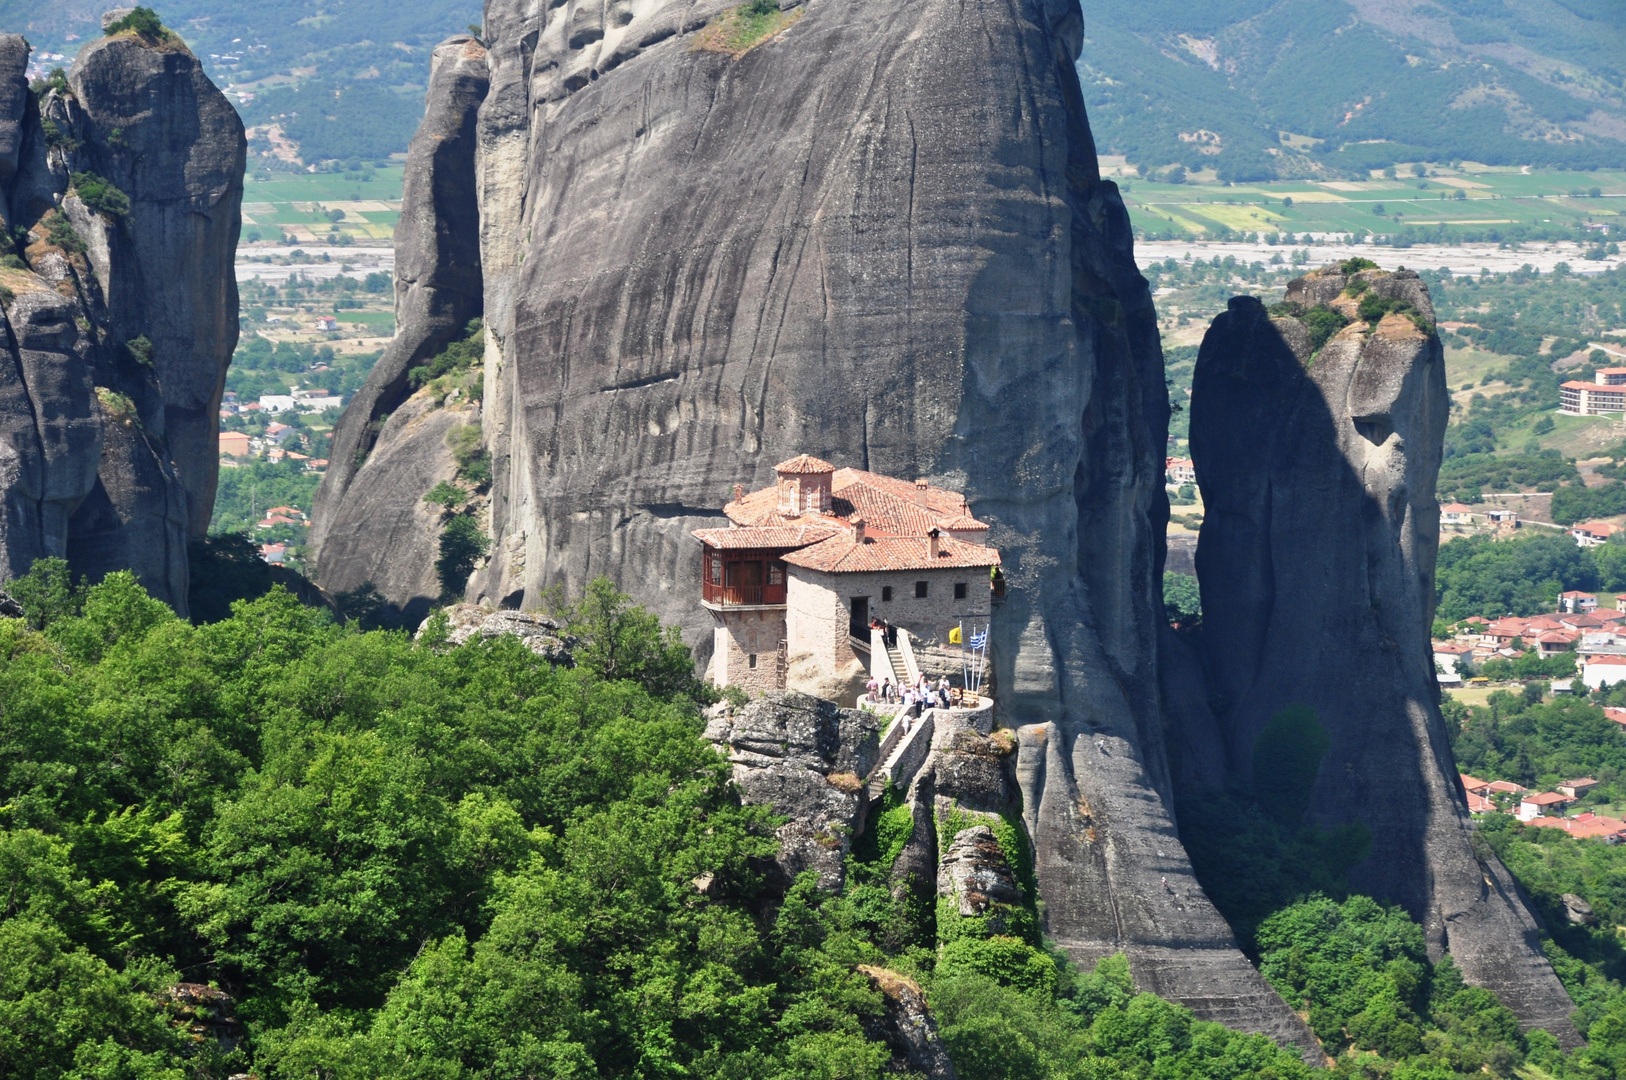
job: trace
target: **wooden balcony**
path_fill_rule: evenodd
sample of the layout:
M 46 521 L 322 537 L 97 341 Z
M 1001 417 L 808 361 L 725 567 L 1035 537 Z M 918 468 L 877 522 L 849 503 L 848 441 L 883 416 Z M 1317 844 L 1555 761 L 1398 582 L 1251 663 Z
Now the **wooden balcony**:
M 703 581 L 703 602 L 709 606 L 724 607 L 783 606 L 786 602 L 786 588 L 785 584 L 773 585 L 721 585 Z

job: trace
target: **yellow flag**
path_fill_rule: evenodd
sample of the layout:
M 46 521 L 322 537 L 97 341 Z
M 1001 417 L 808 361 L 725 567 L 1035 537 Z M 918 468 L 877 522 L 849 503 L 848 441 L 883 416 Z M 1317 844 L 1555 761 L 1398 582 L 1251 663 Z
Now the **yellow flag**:
M 962 644 L 962 633 L 961 628 L 957 626 L 949 631 L 949 642 L 952 644 Z

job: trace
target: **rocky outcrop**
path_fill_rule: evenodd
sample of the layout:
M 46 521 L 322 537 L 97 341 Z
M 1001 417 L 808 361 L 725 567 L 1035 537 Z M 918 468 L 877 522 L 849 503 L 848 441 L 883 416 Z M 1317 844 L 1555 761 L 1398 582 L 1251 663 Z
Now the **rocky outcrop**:
M 769 806 L 789 820 L 776 831 L 782 847 L 769 883 L 782 892 L 804 871 L 816 871 L 822 887 L 838 892 L 844 879 L 844 861 L 854 837 L 863 827 L 869 801 L 860 781 L 874 769 L 879 747 L 878 725 L 872 713 L 837 708 L 833 703 L 793 691 L 774 691 L 736 711 L 721 708 L 708 725 L 705 736 L 727 752 L 744 802 Z
M 386 420 L 347 497 L 339 502 L 317 503 L 328 528 L 318 566 L 318 580 L 329 592 L 340 593 L 372 586 L 387 604 L 380 617 L 388 625 L 417 626 L 444 592 L 435 568 L 444 516 L 440 507 L 424 502 L 424 495 L 440 483 L 453 481 L 458 469 L 447 440 L 456 428 L 480 422 L 480 407 L 470 402 L 446 404 L 427 387 L 399 404 Z
M 572 593 L 604 574 L 685 634 L 703 665 L 711 650 L 711 623 L 696 601 L 700 554 L 689 530 L 718 523 L 731 486 L 768 483 L 774 463 L 802 452 L 895 476 L 924 476 L 964 492 L 1002 554 L 1009 595 L 993 624 L 993 678 L 1009 721 L 1023 730 L 1015 769 L 1050 934 L 1081 963 L 1124 951 L 1143 986 L 1249 1030 L 1314 1041 L 1237 950 L 1229 929 L 1195 886 L 1176 834 L 1157 689 L 1167 403 L 1154 309 L 1133 257 L 1129 221 L 1115 186 L 1100 177 L 1074 63 L 1083 39 L 1077 0 L 881 6 L 850 0 L 788 1 L 780 31 L 745 51 L 708 49 L 699 32 L 729 0 L 608 6 L 490 0 L 483 15 L 488 81 L 474 149 L 487 341 L 482 433 L 493 460 L 490 561 L 471 577 L 465 599 L 501 607 L 534 606 L 553 585 Z M 421 492 L 362 495 L 365 466 L 341 498 L 417 498 Z M 324 539 L 318 573 L 330 589 L 331 542 Z M 1159 880 L 1183 883 L 1178 903 Z
M 408 375 L 458 338 L 483 308 L 479 216 L 477 199 L 475 123 L 488 86 L 485 49 L 472 37 L 459 34 L 434 49 L 424 117 L 408 150 L 401 215 L 395 234 L 396 335 L 335 426 L 329 466 L 314 501 L 310 543 L 316 578 L 326 587 L 340 592 L 371 580 L 385 599 L 410 614 L 440 591 L 431 574 L 427 595 L 422 574 L 406 576 L 386 570 L 383 563 L 405 563 L 415 568 L 426 567 L 417 531 L 380 533 L 364 524 L 380 510 L 391 523 L 422 515 L 417 501 L 426 490 L 391 467 L 361 475 L 375 454 L 402 454 L 418 462 L 443 451 L 445 419 L 404 432 L 393 416 L 413 394 Z M 345 498 L 354 483 L 358 493 L 355 500 Z
M 1534 920 L 1493 855 L 1475 848 L 1439 705 L 1429 642 L 1439 515 L 1434 489 L 1449 406 L 1443 357 L 1426 288 L 1414 273 L 1325 270 L 1296 281 L 1287 291 L 1288 314 L 1273 318 L 1255 298 L 1239 297 L 1215 320 L 1202 345 L 1193 382 L 1191 444 L 1206 507 L 1197 558 L 1203 605 L 1202 649 L 1211 711 L 1189 710 L 1178 718 L 1184 743 L 1215 748 L 1227 775 L 1270 797 L 1287 818 L 1324 827 L 1361 822 L 1371 834 L 1370 855 L 1350 873 L 1351 888 L 1403 906 L 1423 925 L 1433 957 L 1449 950 L 1468 982 L 1491 989 L 1525 1021 L 1575 1040 L 1567 1018 L 1572 1006 L 1540 950 Z M 1255 775 L 1255 753 L 1279 754 L 1287 737 L 1302 738 L 1308 756 L 1294 765 L 1304 776 Z M 1338 317 L 1309 317 L 1319 307 L 1351 321 L 1317 348 L 1313 327 L 1333 328 Z M 1268 724 L 1291 715 L 1299 718 L 1276 728 L 1269 748 L 1260 739 Z
M 16 247 L 27 268 L 0 269 L 6 328 L 0 364 L 0 579 L 23 573 L 40 556 L 66 557 L 75 573 L 95 579 L 114 569 L 132 569 L 148 590 L 183 614 L 187 613 L 187 537 L 204 535 L 211 515 L 218 467 L 217 409 L 238 330 L 234 258 L 238 233 L 246 143 L 235 112 L 178 37 L 123 34 L 93 42 L 76 58 L 64 88 L 50 89 L 40 101 L 22 81 L 28 49 L 15 37 L 0 36 L 0 193 L 9 237 L 26 236 Z
M 889 1071 L 922 1076 L 928 1080 L 956 1080 L 957 1074 L 946 1050 L 938 1036 L 936 1024 L 920 986 L 911 979 L 895 971 L 870 965 L 859 965 L 857 970 L 868 977 L 872 986 L 883 995 L 883 1014 L 865 1025 L 870 1037 L 886 1043 L 894 1054 Z
M 455 604 L 442 609 L 448 621 L 447 643 L 456 647 L 477 638 L 486 639 L 508 635 L 518 638 L 528 650 L 558 666 L 574 667 L 574 659 L 570 651 L 578 642 L 564 633 L 561 625 L 554 620 L 530 613 L 510 611 L 491 611 L 472 604 Z M 417 630 L 414 639 L 421 639 L 430 626 L 427 619 Z
M 956 912 L 963 917 L 983 916 L 1021 902 L 1021 895 L 1008 860 L 992 830 L 987 825 L 978 825 L 959 831 L 941 857 L 938 874 L 938 895 L 952 901 Z M 999 933 L 1004 931 L 997 926 L 990 932 Z

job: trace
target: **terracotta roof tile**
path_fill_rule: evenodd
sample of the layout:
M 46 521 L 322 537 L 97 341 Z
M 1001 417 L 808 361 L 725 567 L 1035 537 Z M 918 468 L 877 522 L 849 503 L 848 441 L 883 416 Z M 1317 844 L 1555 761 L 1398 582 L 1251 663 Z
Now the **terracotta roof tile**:
M 781 526 L 721 528 L 693 530 L 692 534 L 710 547 L 728 550 L 770 548 L 800 548 L 830 537 L 842 530 L 842 526 L 832 522 L 828 524 L 816 524 Z
M 825 572 L 868 572 L 992 567 L 1000 564 L 1000 557 L 994 549 L 966 543 L 947 537 L 940 539 L 940 555 L 933 559 L 929 554 L 929 541 L 923 537 L 866 537 L 862 543 L 854 543 L 847 535 L 840 535 L 786 555 L 783 560 L 792 565 Z
M 802 454 L 779 464 L 774 467 L 776 473 L 805 474 L 813 474 L 832 473 L 836 471 L 836 467 L 830 463 L 807 454 Z
M 1459 774 L 1465 790 L 1471 792 L 1489 788 L 1489 782 L 1478 779 L 1468 774 Z
M 1571 797 L 1555 792 L 1544 792 L 1524 799 L 1523 801 L 1540 806 L 1548 806 L 1573 801 Z

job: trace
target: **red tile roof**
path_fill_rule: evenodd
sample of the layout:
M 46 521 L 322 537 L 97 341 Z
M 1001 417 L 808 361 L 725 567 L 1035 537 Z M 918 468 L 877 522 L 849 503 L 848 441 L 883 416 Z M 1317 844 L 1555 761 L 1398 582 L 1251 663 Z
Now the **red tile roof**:
M 987 526 L 969 515 L 966 500 L 962 494 L 933 486 L 921 490 L 913 483 L 852 468 L 836 469 L 832 483 L 831 516 L 848 520 L 863 517 L 867 533 L 876 536 L 923 536 L 933 527 L 969 531 Z M 746 494 L 724 506 L 724 511 L 734 523 L 746 526 L 790 525 L 803 523 L 807 515 L 792 516 L 780 514 L 777 488 L 767 488 Z
M 1501 793 L 1510 793 L 1523 794 L 1529 790 L 1517 784 L 1506 781 L 1496 781 L 1489 784 L 1489 789 L 1494 792 Z
M 813 524 L 790 526 L 744 527 L 703 529 L 695 530 L 691 533 L 709 547 L 727 550 L 751 549 L 800 548 L 833 536 L 846 529 L 844 524 L 831 521 L 826 524 Z
M 866 537 L 862 543 L 854 543 L 848 535 L 838 535 L 807 548 L 787 554 L 783 561 L 792 565 L 825 572 L 871 572 L 960 568 L 985 568 L 1000 565 L 1000 558 L 997 550 L 944 537 L 939 540 L 939 555 L 934 558 L 929 554 L 929 540 L 923 537 Z
M 1626 708 L 1610 707 L 1605 707 L 1604 711 L 1607 718 L 1626 727 Z
M 1470 791 L 1467 795 L 1468 807 L 1471 813 L 1486 813 L 1495 811 L 1496 807 L 1489 799 Z
M 1582 838 L 1602 838 L 1619 835 L 1626 827 L 1626 822 L 1613 818 L 1600 815 L 1584 814 L 1573 818 L 1548 817 L 1534 818 L 1524 823 L 1528 826 L 1543 828 L 1560 828 L 1574 836 Z
M 1572 630 L 1567 631 L 1557 630 L 1551 630 L 1540 633 L 1536 639 L 1539 643 L 1550 644 L 1569 644 L 1574 642 L 1579 632 Z
M 1609 656 L 1591 656 L 1586 661 L 1587 666 L 1602 665 L 1626 665 L 1626 656 L 1607 655 Z
M 1561 598 L 1579 598 L 1596 599 L 1596 594 L 1580 591 L 1568 591 L 1561 593 Z
M 1555 792 L 1544 792 L 1539 794 L 1527 797 L 1522 801 L 1539 806 L 1548 806 L 1566 803 L 1573 801 L 1572 797 Z
M 1466 513 L 1472 513 L 1472 507 L 1458 503 L 1453 503 L 1440 507 L 1441 513 L 1455 513 L 1459 514 Z
M 1483 789 L 1488 789 L 1490 785 L 1487 781 L 1480 780 L 1468 774 L 1459 773 L 1461 781 L 1466 791 L 1473 792 Z
M 775 473 L 806 474 L 812 474 L 833 473 L 836 468 L 833 464 L 806 454 L 802 454 L 779 464 L 775 466 Z
M 1464 644 L 1448 643 L 1437 643 L 1432 646 L 1432 652 L 1438 654 L 1452 654 L 1459 655 L 1473 652 L 1472 646 Z

